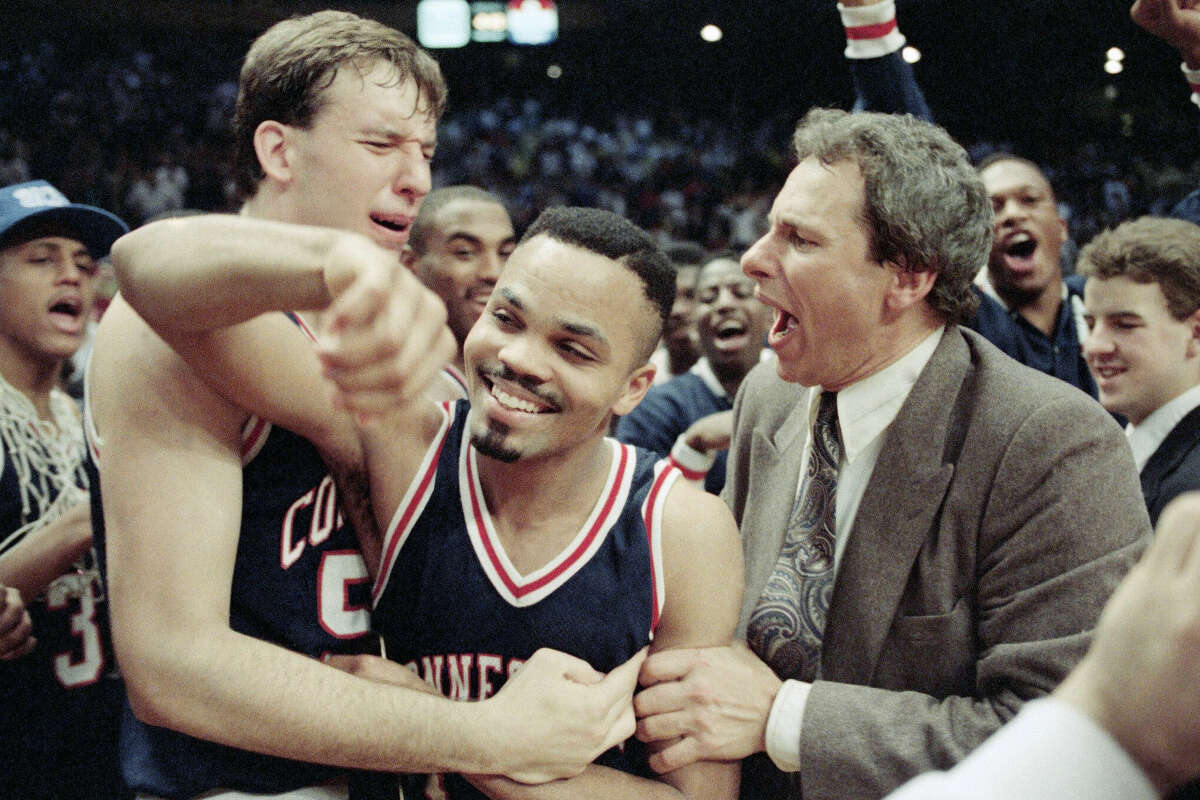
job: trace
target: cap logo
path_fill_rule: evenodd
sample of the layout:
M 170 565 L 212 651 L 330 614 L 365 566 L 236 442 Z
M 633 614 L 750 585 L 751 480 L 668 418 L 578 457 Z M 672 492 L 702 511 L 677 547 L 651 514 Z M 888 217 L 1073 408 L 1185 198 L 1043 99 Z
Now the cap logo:
M 30 186 L 20 188 L 13 191 L 13 197 L 22 207 L 29 208 L 54 207 L 69 205 L 67 198 L 51 186 Z

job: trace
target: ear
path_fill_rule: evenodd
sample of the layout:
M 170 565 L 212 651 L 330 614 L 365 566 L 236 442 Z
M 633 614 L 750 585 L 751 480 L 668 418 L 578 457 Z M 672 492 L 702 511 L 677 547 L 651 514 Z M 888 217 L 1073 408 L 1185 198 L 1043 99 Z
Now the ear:
M 618 416 L 622 416 L 631 412 L 641 401 L 652 384 L 657 370 L 653 364 L 646 363 L 632 372 L 627 379 L 627 382 L 620 396 L 612 407 L 612 413 Z
M 253 139 L 255 150 L 259 163 L 267 178 L 286 185 L 292 180 L 291 145 L 290 137 L 291 131 L 288 126 L 273 120 L 267 120 L 260 123 L 255 131 Z
M 1188 341 L 1187 354 L 1190 358 L 1200 355 L 1200 309 L 1198 309 L 1185 319 L 1189 327 L 1190 337 Z
M 896 263 L 888 262 L 884 265 L 893 271 L 892 284 L 884 298 L 885 313 L 891 316 L 896 316 L 923 302 L 931 290 L 939 274 L 933 270 L 911 271 Z

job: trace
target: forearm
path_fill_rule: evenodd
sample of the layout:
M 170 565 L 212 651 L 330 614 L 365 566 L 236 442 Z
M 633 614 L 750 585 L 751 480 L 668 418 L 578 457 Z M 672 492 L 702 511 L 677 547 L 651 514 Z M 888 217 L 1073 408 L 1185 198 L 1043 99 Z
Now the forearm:
M 323 273 L 328 255 L 337 242 L 357 238 L 331 229 L 287 224 L 228 215 L 206 215 L 151 223 L 121 238 L 112 248 L 112 260 L 123 296 L 156 330 L 201 331 L 242 322 L 267 311 L 322 308 L 331 301 Z
M 633 800 L 691 800 L 695 798 L 720 798 L 736 796 L 737 783 L 735 779 L 729 792 L 729 782 L 718 783 L 717 787 L 724 785 L 726 792 L 701 791 L 693 794 L 665 782 L 669 776 L 661 780 L 647 779 L 609 767 L 592 764 L 582 773 L 574 778 L 533 786 L 519 783 L 496 776 L 465 776 L 474 786 L 493 800 L 619 800 L 624 797 Z M 710 783 L 706 788 L 710 790 L 715 787 Z M 723 768 L 727 765 L 710 765 Z
M 74 509 L 26 536 L 17 546 L 0 558 L 0 583 L 17 589 L 26 603 L 41 595 L 54 580 L 71 569 L 72 565 L 88 551 L 92 541 L 90 524 L 80 524 Z M 86 504 L 81 511 L 87 512 Z
M 872 687 L 817 681 L 808 696 L 800 738 L 800 773 L 807 793 L 828 794 L 831 787 L 843 787 L 846 797 L 881 796 L 909 777 L 927 771 L 952 767 L 999 729 L 1020 708 L 1021 700 L 1012 694 L 986 699 L 964 696 L 939 698 L 913 691 L 891 691 Z
M 240 748 L 303 761 L 385 771 L 503 770 L 496 727 L 486 721 L 490 710 L 481 704 L 459 704 L 404 688 L 364 680 L 276 646 L 217 627 L 200 631 L 177 624 L 175 636 L 147 625 L 136 635 L 117 634 L 116 641 L 132 707 L 142 720 Z

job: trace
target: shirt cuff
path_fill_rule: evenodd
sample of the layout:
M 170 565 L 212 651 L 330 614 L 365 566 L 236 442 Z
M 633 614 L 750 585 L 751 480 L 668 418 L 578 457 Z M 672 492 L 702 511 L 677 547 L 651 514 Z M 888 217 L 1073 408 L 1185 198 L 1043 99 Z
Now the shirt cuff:
M 896 20 L 896 9 L 894 0 L 885 0 L 882 2 L 865 6 L 848 7 L 838 2 L 837 7 L 840 13 L 847 39 L 845 56 L 850 59 L 878 58 L 899 51 L 905 44 L 907 39 L 899 32 Z
M 1183 73 L 1191 89 L 1191 93 L 1190 98 L 1192 103 L 1200 107 L 1200 70 L 1190 70 L 1184 61 L 1180 66 Z
M 767 753 L 775 765 L 783 772 L 800 772 L 800 741 L 803 718 L 811 684 L 795 680 L 786 680 L 777 694 L 768 717 L 765 739 Z
M 705 452 L 694 449 L 685 442 L 683 433 L 677 439 L 670 452 L 669 459 L 670 464 L 679 469 L 687 480 L 695 482 L 703 481 L 714 463 L 717 455 L 715 451 Z

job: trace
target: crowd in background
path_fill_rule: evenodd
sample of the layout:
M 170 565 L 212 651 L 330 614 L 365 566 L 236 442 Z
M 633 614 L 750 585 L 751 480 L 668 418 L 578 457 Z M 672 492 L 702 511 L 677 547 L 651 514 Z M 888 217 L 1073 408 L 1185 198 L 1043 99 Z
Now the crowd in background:
M 720 120 L 675 108 L 608 113 L 600 123 L 554 113 L 534 97 L 505 96 L 482 103 L 454 96 L 440 128 L 433 185 L 472 184 L 490 189 L 505 200 L 519 232 L 546 207 L 558 204 L 597 206 L 619 212 L 667 241 L 688 239 L 713 250 L 745 248 L 762 233 L 769 203 L 788 170 L 787 142 L 798 110 L 783 109 L 772 119 L 753 121 L 733 113 Z M 74 44 L 56 41 L 25 42 L 19 51 L 0 61 L 0 81 L 13 89 L 0 97 L 0 186 L 43 176 L 74 200 L 110 209 L 135 225 L 161 213 L 184 208 L 227 212 L 237 207 L 228 130 L 236 94 L 237 46 L 183 39 L 153 46 L 101 48 L 82 56 Z M 1054 184 L 1074 242 L 1081 246 L 1106 227 L 1140 214 L 1163 214 L 1200 182 L 1200 158 L 1182 162 L 1171 148 L 1138 148 L 1135 143 L 1094 140 L 1058 143 L 1055 152 L 1035 154 Z M 980 140 L 965 143 L 976 160 L 997 149 L 1026 152 L 1031 143 Z

